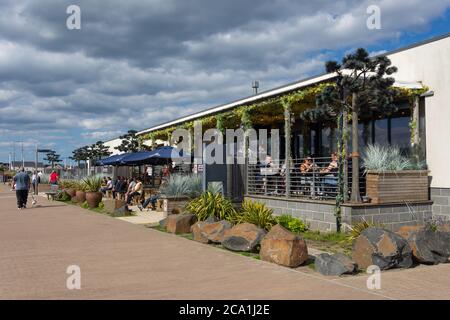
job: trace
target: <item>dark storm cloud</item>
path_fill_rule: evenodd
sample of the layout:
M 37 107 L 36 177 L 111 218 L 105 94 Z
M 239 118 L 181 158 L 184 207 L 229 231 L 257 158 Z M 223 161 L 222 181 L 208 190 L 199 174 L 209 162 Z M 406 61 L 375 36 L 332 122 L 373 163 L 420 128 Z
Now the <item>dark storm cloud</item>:
M 369 1 L 231 0 L 224 1 L 208 0 L 107 0 L 60 1 L 48 0 L 1 0 L 0 8 L 0 141 L 4 144 L 20 135 L 30 130 L 50 144 L 52 135 L 45 134 L 47 130 L 60 130 L 78 144 L 89 143 L 98 138 L 105 139 L 131 128 L 140 129 L 214 105 L 246 96 L 251 92 L 250 83 L 256 79 L 261 81 L 262 89 L 267 89 L 323 71 L 323 62 L 332 57 L 333 50 L 347 50 L 357 46 L 369 45 L 381 40 L 398 39 L 403 30 L 414 31 L 424 30 L 432 20 L 440 16 L 450 5 L 450 0 L 434 1 L 423 6 L 421 0 Z M 366 28 L 366 7 L 373 3 L 381 5 L 383 30 L 371 31 Z M 73 4 L 81 6 L 82 30 L 68 30 L 66 26 L 66 7 Z M 67 144 L 56 144 L 67 153 L 74 146 Z M 0 151 L 0 160 L 5 156 Z

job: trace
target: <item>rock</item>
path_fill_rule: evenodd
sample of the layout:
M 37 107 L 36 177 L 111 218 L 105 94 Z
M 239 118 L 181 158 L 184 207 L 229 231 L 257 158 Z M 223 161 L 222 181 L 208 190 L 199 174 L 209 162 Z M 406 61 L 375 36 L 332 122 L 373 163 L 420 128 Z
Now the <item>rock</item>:
M 248 223 L 243 223 L 234 226 L 230 229 L 226 230 L 223 237 L 222 245 L 226 248 L 233 251 L 242 251 L 249 252 L 256 251 L 257 246 L 265 235 L 266 231 L 260 228 L 255 225 Z
M 221 221 L 212 223 L 208 223 L 202 226 L 201 231 L 202 233 L 210 242 L 215 243 L 222 243 L 224 236 L 225 231 L 232 228 L 232 224 L 227 221 L 223 220 Z
M 114 199 L 106 199 L 102 200 L 104 204 L 104 208 L 106 212 L 111 213 L 115 212 L 116 210 L 121 208 L 125 206 L 126 204 L 126 202 L 122 200 Z
M 219 220 L 213 215 L 209 216 L 205 221 L 205 222 L 212 223 L 216 222 Z
M 261 260 L 272 262 L 281 265 L 289 267 L 297 267 L 309 259 L 306 243 L 300 236 L 295 234 L 278 224 L 272 227 L 270 231 L 265 235 L 261 242 L 260 256 Z
M 326 254 L 328 253 L 323 253 L 318 255 L 315 260 L 315 270 L 324 275 L 330 275 L 339 276 L 343 274 L 353 274 L 356 270 L 356 264 L 350 258 L 345 255 L 341 253 L 337 253 L 332 255 Z
M 422 228 L 410 233 L 410 234 L 407 240 L 412 250 L 414 260 L 419 263 L 428 264 L 438 264 L 447 262 L 450 256 L 450 233 L 443 231 L 434 231 L 430 228 Z
M 418 226 L 415 225 L 411 226 L 404 226 L 399 229 L 398 229 L 396 233 L 405 239 L 408 239 L 412 233 L 421 229 L 423 229 L 423 226 Z
M 353 243 L 352 257 L 359 267 L 365 269 L 371 265 L 376 265 L 382 270 L 398 267 L 408 268 L 412 266 L 412 251 L 407 241 L 395 233 L 381 228 L 370 227 L 362 231 L 360 236 Z
M 182 214 L 176 214 L 170 215 L 167 217 L 167 221 L 166 228 L 167 232 L 176 233 L 189 233 L 191 229 L 192 224 L 195 223 L 196 219 L 195 215 L 191 214 L 184 213 Z
M 129 210 L 128 206 L 126 204 L 121 207 L 114 210 L 115 211 L 110 214 L 114 217 L 121 217 L 126 216 L 130 214 L 131 210 Z
M 202 234 L 202 227 L 208 223 L 204 221 L 200 221 L 202 222 L 198 222 L 192 225 L 191 230 L 191 231 L 193 234 L 193 239 L 196 241 L 203 243 L 209 243 L 209 241 L 207 237 Z
M 167 218 L 165 218 L 159 221 L 159 226 L 162 228 L 166 228 L 167 220 Z

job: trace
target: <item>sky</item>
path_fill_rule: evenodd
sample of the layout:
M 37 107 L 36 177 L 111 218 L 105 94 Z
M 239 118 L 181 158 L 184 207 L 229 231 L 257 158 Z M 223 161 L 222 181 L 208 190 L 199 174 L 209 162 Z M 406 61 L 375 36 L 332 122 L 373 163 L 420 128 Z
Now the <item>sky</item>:
M 130 129 L 144 129 L 207 108 L 251 95 L 253 80 L 260 80 L 260 90 L 266 90 L 324 72 L 324 63 L 328 60 L 337 59 L 359 47 L 364 47 L 374 54 L 392 50 L 423 40 L 450 32 L 450 0 L 347 0 L 257 0 L 107 0 L 59 0 L 0 0 L 0 162 L 7 162 L 10 154 L 20 161 L 22 144 L 26 160 L 33 160 L 35 147 L 54 149 L 65 160 L 75 148 L 116 137 Z M 81 12 L 81 29 L 68 30 L 66 23 L 68 16 L 66 10 L 69 5 L 79 5 Z M 378 5 L 381 15 L 381 29 L 368 29 L 367 24 L 369 5 Z

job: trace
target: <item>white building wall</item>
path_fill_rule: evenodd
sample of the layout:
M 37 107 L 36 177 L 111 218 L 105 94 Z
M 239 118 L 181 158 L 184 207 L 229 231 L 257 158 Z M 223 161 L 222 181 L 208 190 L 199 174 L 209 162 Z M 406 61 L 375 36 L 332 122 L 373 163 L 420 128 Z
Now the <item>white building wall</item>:
M 118 139 L 115 139 L 104 142 L 104 145 L 108 147 L 109 149 L 109 153 L 110 151 L 112 156 L 113 155 L 123 153 L 118 150 L 114 148 L 117 147 L 122 144 L 122 139 L 116 138 Z
M 394 66 L 398 67 L 398 71 L 394 77 L 399 81 L 421 82 L 428 87 L 434 92 L 434 96 L 425 98 L 426 136 L 426 144 L 427 160 L 432 178 L 431 187 L 438 188 L 450 188 L 450 74 L 450 36 L 443 39 L 393 54 L 388 56 L 391 60 Z

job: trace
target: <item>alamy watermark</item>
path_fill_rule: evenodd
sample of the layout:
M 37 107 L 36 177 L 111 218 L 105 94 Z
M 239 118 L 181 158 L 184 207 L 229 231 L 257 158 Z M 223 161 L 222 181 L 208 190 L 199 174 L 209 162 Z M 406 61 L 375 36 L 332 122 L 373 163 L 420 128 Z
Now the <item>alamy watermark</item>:
M 67 289 L 72 290 L 80 290 L 81 288 L 81 270 L 79 266 L 77 265 L 71 265 L 67 267 L 66 272 L 69 276 L 66 281 L 66 285 Z
M 381 271 L 378 265 L 371 265 L 366 269 L 367 274 L 370 274 L 366 282 L 367 288 L 370 290 L 380 290 L 381 288 Z
M 185 163 L 191 163 L 191 150 L 194 150 L 194 163 L 197 164 L 245 164 L 248 158 L 248 164 L 256 164 L 260 161 L 266 161 L 270 156 L 270 161 L 277 163 L 280 158 L 280 138 L 279 129 L 270 129 L 270 145 L 268 139 L 269 130 L 265 129 L 226 129 L 224 133 L 217 129 L 208 129 L 203 134 L 201 121 L 195 121 L 193 133 L 186 129 L 177 129 L 172 132 L 170 144 L 175 144 L 178 148 L 173 150 L 172 158 L 179 158 L 178 151 L 183 151 L 182 161 Z M 267 151 L 270 150 L 270 155 Z
M 366 12 L 369 16 L 366 21 L 367 28 L 370 30 L 380 30 L 381 28 L 381 10 L 379 6 L 375 5 L 370 5 L 369 7 L 368 5 Z
M 71 5 L 67 7 L 66 12 L 66 13 L 70 15 L 67 17 L 66 22 L 67 29 L 72 30 L 80 30 L 81 28 L 81 10 L 79 6 L 77 5 Z

